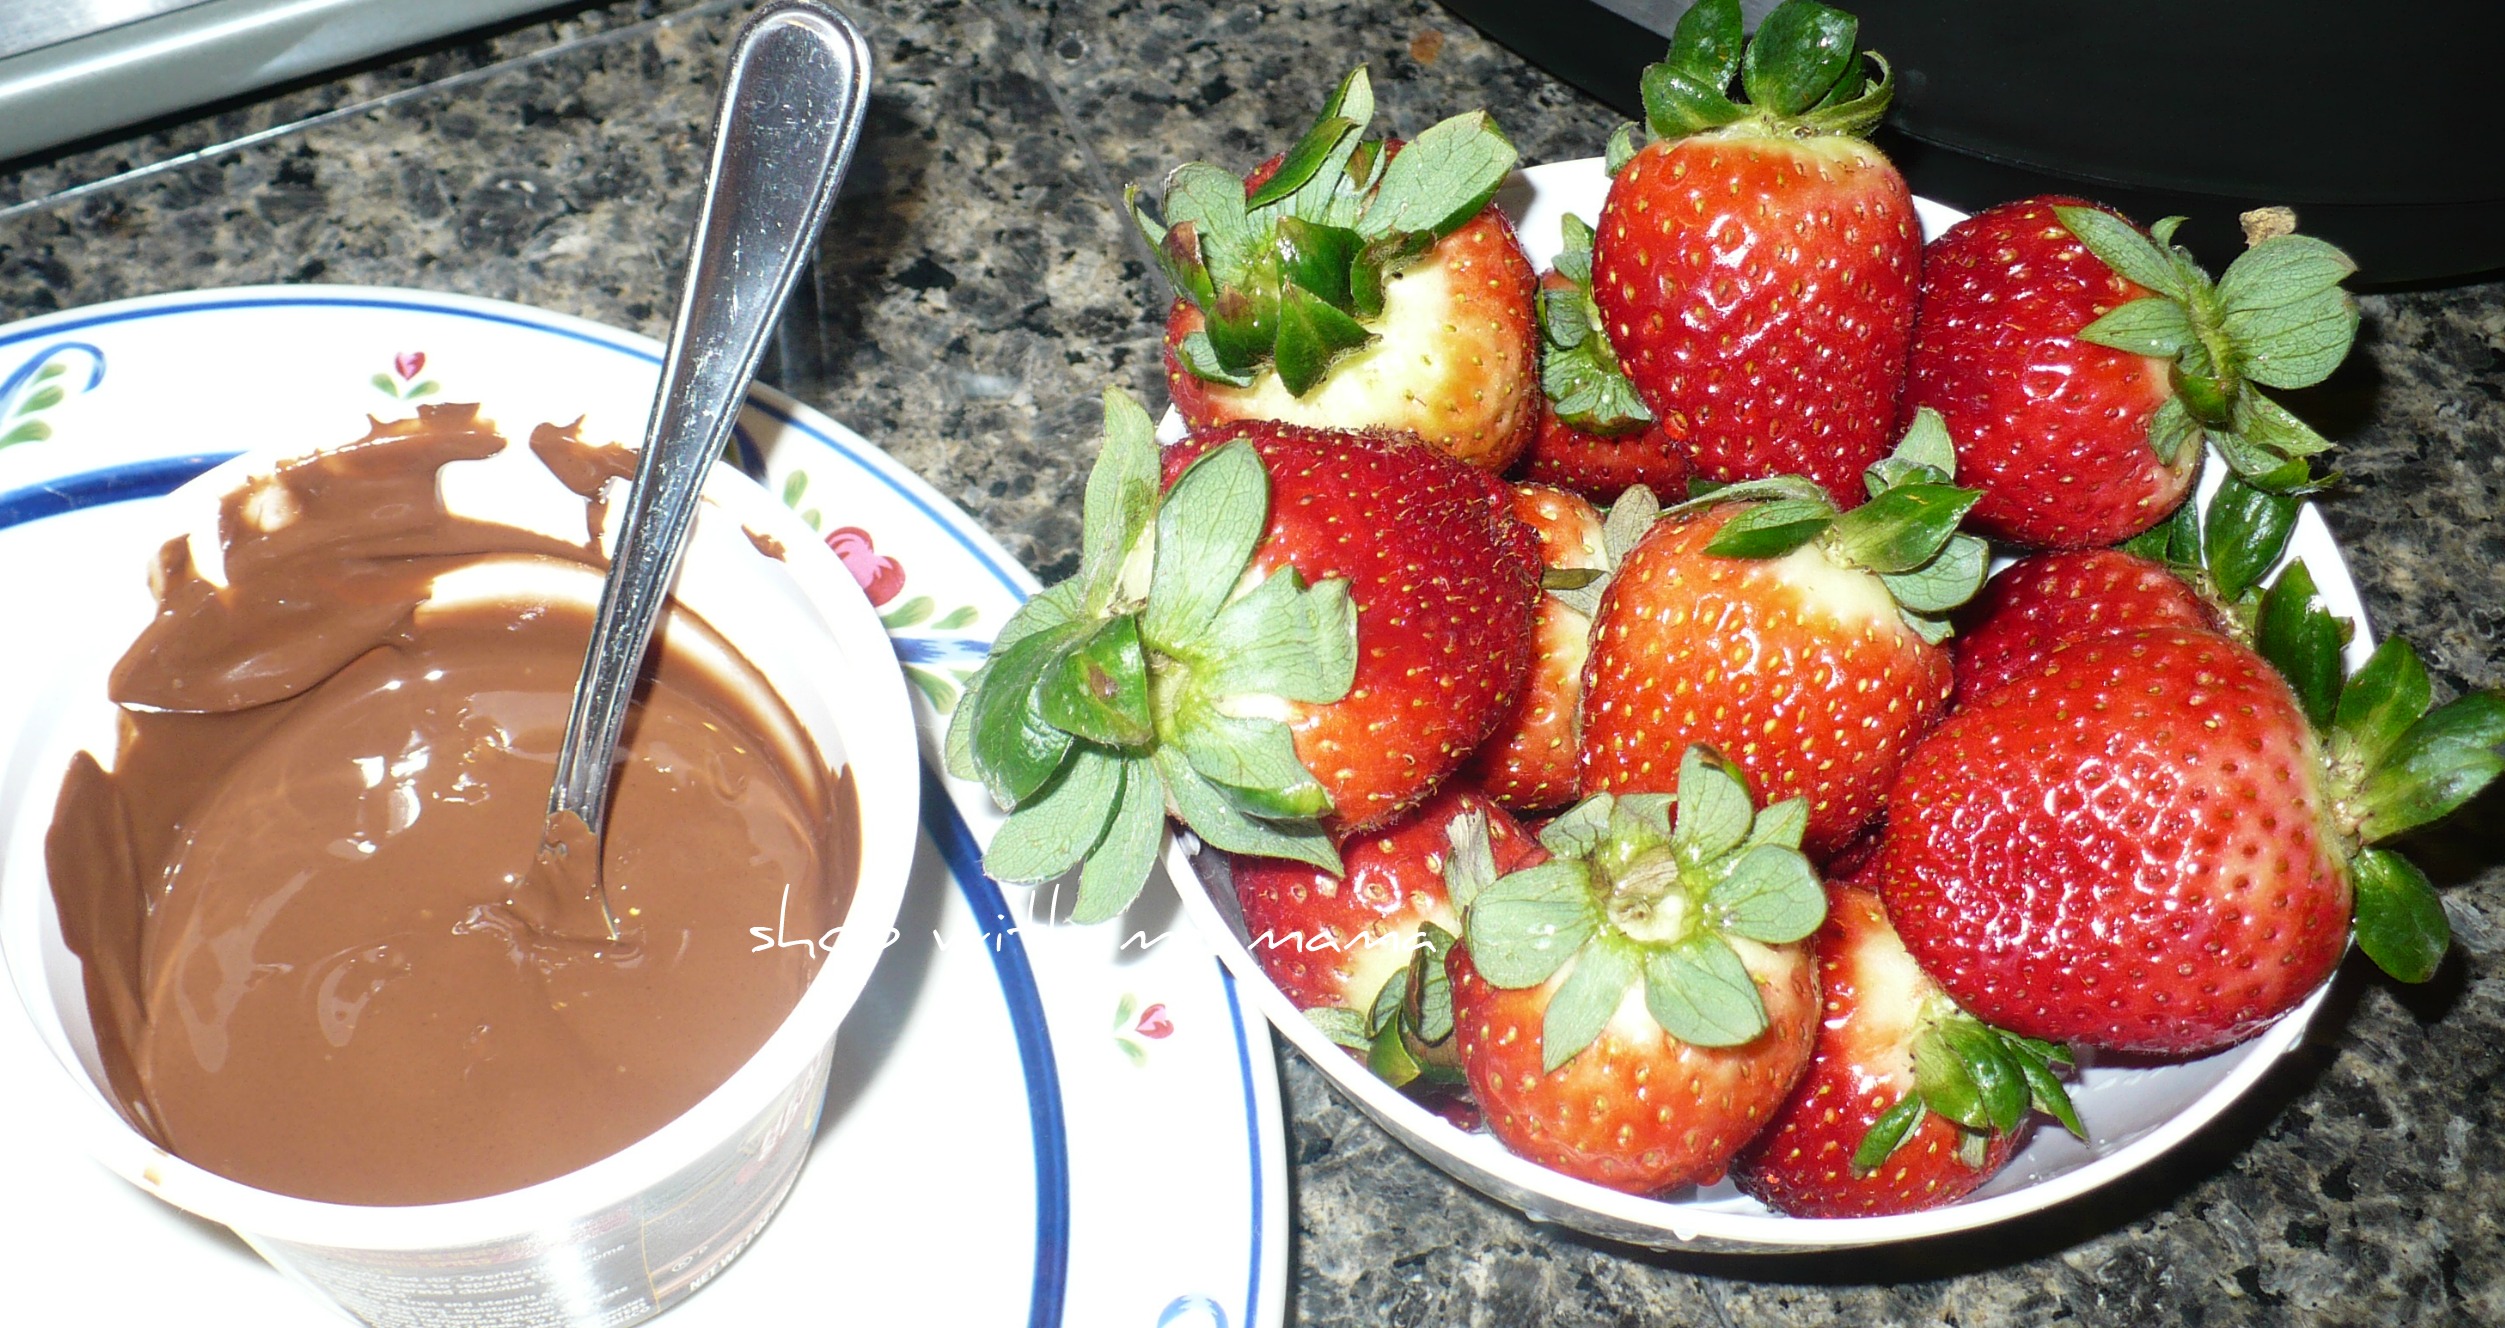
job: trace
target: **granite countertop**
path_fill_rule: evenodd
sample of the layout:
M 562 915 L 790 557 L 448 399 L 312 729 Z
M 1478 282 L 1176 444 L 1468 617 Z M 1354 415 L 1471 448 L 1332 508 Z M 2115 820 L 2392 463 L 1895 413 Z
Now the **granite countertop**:
M 2504 1101 L 2493 1089 L 2505 1064 L 2505 797 L 2493 793 L 2412 848 L 2445 892 L 2460 944 L 2434 983 L 2407 990 L 2352 961 L 2305 1043 L 2232 1112 L 2138 1177 L 1991 1235 L 1819 1258 L 1714 1259 L 1619 1248 L 1534 1223 L 1449 1181 L 1350 1109 L 1294 1052 L 1281 1051 L 1295 1189 L 1292 1324 L 2472 1323 L 2505 1322 Z M 1163 285 L 1116 211 L 1119 187 L 1194 157 L 1246 165 L 1285 145 L 1349 64 L 1371 64 L 1385 122 L 1406 133 L 1468 106 L 1489 106 L 1531 162 L 1596 154 L 1617 117 L 1421 0 L 1219 7 L 1127 0 L 853 0 L 881 66 L 859 162 L 766 377 L 873 438 L 976 515 L 1048 581 L 1075 567 L 1078 500 L 1107 383 L 1157 401 Z M 410 285 L 516 300 L 663 335 L 722 49 L 747 8 L 724 0 L 615 0 L 37 161 L 0 165 L 0 321 L 147 292 L 241 283 L 310 281 Z M 2416 641 L 2443 689 L 2505 684 L 2505 284 L 2369 295 L 2359 355 L 2304 404 L 2335 438 L 2348 485 L 2324 502 L 2378 627 Z

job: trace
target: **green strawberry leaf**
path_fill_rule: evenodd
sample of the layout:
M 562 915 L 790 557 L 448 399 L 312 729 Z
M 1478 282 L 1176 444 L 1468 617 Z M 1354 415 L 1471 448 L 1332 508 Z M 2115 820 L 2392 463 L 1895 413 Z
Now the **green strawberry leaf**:
M 1366 77 L 1362 65 L 1347 76 L 1315 122 L 1282 158 L 1275 173 L 1245 197 L 1247 210 L 1256 210 L 1290 197 L 1319 174 L 1345 139 L 1360 133 L 1365 123 L 1340 114 L 1352 81 Z
M 2317 730 L 2326 729 L 2333 720 L 2343 677 L 2340 656 L 2343 640 L 2341 624 L 2322 606 L 2310 572 L 2301 561 L 2291 563 L 2262 598 L 2255 634 L 2255 648 L 2279 670 L 2294 692 L 2306 716 Z
M 1553 1072 L 1591 1044 L 1613 1016 L 1639 972 L 1640 950 L 1632 943 L 1604 934 L 1594 936 L 1576 954 L 1573 965 L 1551 998 L 1542 1020 L 1543 1070 Z
M 1142 628 L 1151 647 L 1176 654 L 1200 640 L 1245 569 L 1267 523 L 1269 484 L 1265 466 L 1250 443 L 1238 440 L 1213 449 L 1194 460 L 1169 490 L 1157 514 L 1153 573 Z
M 2028 1085 L 2018 1063 L 1989 1028 L 1970 1017 L 1956 1017 L 1943 1022 L 1942 1034 L 1965 1066 L 1978 1091 L 1983 1121 L 1977 1128 L 1987 1128 L 2004 1133 L 2014 1130 L 2027 1112 L 2030 1098 Z
M 2119 546 L 2125 551 L 2181 569 L 2197 571 L 2205 566 L 2205 557 L 2202 547 L 2202 515 L 2197 504 L 2188 501 L 2180 504 L 2166 520 Z
M 1071 869 L 1102 837 L 1122 794 L 1124 760 L 1119 755 L 1082 743 L 1038 794 L 1022 803 L 1003 822 L 983 856 L 984 873 L 1002 882 L 1032 883 L 1053 880 Z
M 1091 635 L 1063 654 L 1040 680 L 1037 695 L 1041 716 L 1051 725 L 1090 742 L 1113 748 L 1136 749 L 1152 743 L 1157 735 L 1149 712 L 1147 666 L 1136 617 L 1127 615 L 1107 620 Z
M 1946 1023 L 1935 1023 L 1916 1036 L 1913 1048 L 1918 1093 L 1930 1110 L 1970 1129 L 1982 1130 L 1989 1127 L 1989 1116 L 1982 1087 L 1975 1080 L 1973 1069 L 1948 1034 Z
M 1854 44 L 1859 24 L 1851 15 L 1808 0 L 1788 0 L 1762 18 L 1755 35 L 1745 48 L 1741 72 L 1742 84 L 1752 105 L 1781 117 L 1794 117 L 1820 103 L 1854 65 Z
M 1607 174 L 1614 178 L 1643 146 L 1636 140 L 1640 129 L 1632 122 L 1622 122 L 1612 132 L 1605 146 L 1604 164 Z
M 1367 1011 L 1365 1025 L 1369 1031 L 1379 1034 L 1384 1028 L 1397 1022 L 1400 1013 L 1406 1002 L 1408 978 L 1413 969 L 1406 967 L 1402 971 L 1389 977 L 1378 990 Z
M 1553 819 L 1539 831 L 1538 837 L 1543 847 L 1552 857 L 1560 859 L 1579 859 L 1587 857 L 1599 848 L 1606 837 L 1615 811 L 1615 797 L 1602 791 L 1584 799 Z
M 1123 583 L 1125 570 L 1152 530 L 1160 492 L 1160 472 L 1152 420 L 1135 400 L 1116 387 L 1104 393 L 1104 425 L 1097 459 L 1091 470 L 1083 501 L 1081 565 L 1077 579 L 1084 583 L 1085 610 L 1091 615 L 1107 613 L 1115 603 L 1132 598 Z
M 1745 508 L 1727 521 L 1706 546 L 1706 552 L 1716 556 L 1747 559 L 1768 559 L 1784 556 L 1808 543 L 1835 523 L 1838 516 L 1831 502 L 1824 499 L 1782 498 Z M 1717 499 L 1730 497 L 1729 489 L 1712 495 Z
M 1200 648 L 1206 657 L 1203 685 L 1209 695 L 1220 697 L 1254 693 L 1313 703 L 1327 703 L 1343 699 L 1352 684 L 1356 663 L 1356 620 L 1346 581 L 1334 578 L 1307 589 L 1294 568 L 1282 567 L 1220 610 L 1201 639 Z
M 2414 649 L 2402 638 L 2394 637 L 2381 641 L 2366 663 L 2346 683 L 2339 698 L 2334 725 L 2335 735 L 2360 768 L 2371 768 L 2381 763 L 2406 731 L 2425 713 L 2432 699 L 2430 680 Z
M 1366 344 L 1373 336 L 1354 318 L 1299 285 L 1289 284 L 1281 289 L 1272 359 L 1282 382 L 1293 396 L 1301 398 L 1321 383 L 1340 354 Z
M 1466 914 L 1482 891 L 1499 877 L 1493 859 L 1488 818 L 1483 811 L 1472 809 L 1455 818 L 1445 827 L 1449 851 L 1445 857 L 1442 873 L 1447 898 L 1456 912 Z
M 1360 131 L 1340 135 L 1324 155 L 1307 182 L 1284 197 L 1289 211 L 1306 220 L 1341 227 L 1352 227 L 1381 164 L 1379 144 L 1365 139 L 1361 130 L 1372 121 L 1375 108 L 1369 74 L 1361 64 L 1346 76 L 1322 109 L 1318 119 L 1340 119 L 1356 124 Z
M 2300 503 L 2295 496 L 2265 490 L 2232 472 L 2213 496 L 2204 518 L 2204 538 L 2210 575 L 2220 597 L 2230 603 L 2240 600 L 2280 559 L 2293 532 Z
M 1872 498 L 1906 483 L 1946 484 L 1954 479 L 1956 462 L 1953 441 L 1939 412 L 1927 406 L 1917 408 L 1914 418 L 1892 453 L 1867 467 L 1864 477 L 1866 490 Z
M 2286 234 L 2265 240 L 2238 257 L 2217 285 L 2222 329 L 2237 349 L 2242 373 L 2253 381 L 2277 388 L 2302 388 L 2322 381 L 2347 357 L 2360 318 L 2355 300 L 2338 284 L 2356 271 L 2355 263 L 2339 249 L 2315 237 Z
M 1744 779 L 1707 747 L 1691 744 L 1682 755 L 1677 795 L 1678 817 L 1671 839 L 1683 863 L 1696 866 L 1725 857 L 1746 840 L 1754 815 L 1754 803 Z
M 1350 274 L 1364 247 L 1364 239 L 1353 229 L 1317 223 L 1286 215 L 1277 221 L 1272 239 L 1282 274 L 1289 282 L 1343 313 L 1351 309 Z
M 1274 260 L 1258 268 L 1244 270 L 1233 281 L 1220 284 L 1213 302 L 1208 308 L 1204 332 L 1221 365 L 1233 372 L 1251 374 L 1272 354 L 1277 340 L 1281 283 Z
M 1040 712 L 1036 692 L 1046 673 L 1056 667 L 1063 655 L 1093 634 L 1093 622 L 1068 621 L 1025 637 L 992 655 L 983 670 L 982 685 L 969 700 L 969 753 L 973 767 L 996 802 L 1012 810 L 1044 786 L 1070 752 L 1073 735 L 1048 723 Z
M 1809 820 L 1809 804 L 1805 798 L 1796 797 L 1770 804 L 1757 813 L 1745 843 L 1749 846 L 1769 845 L 1797 850 L 1800 846 Z
M 1153 256 L 1178 295 L 1206 311 L 1215 301 L 1215 285 L 1202 254 L 1196 223 L 1186 221 L 1169 229 L 1154 219 L 1138 204 L 1139 192 L 1135 185 L 1126 188 L 1125 199 L 1135 224 L 1148 241 Z
M 1107 920 L 1121 913 L 1135 898 L 1153 870 L 1164 841 L 1166 821 L 1166 785 L 1152 760 L 1136 758 L 1125 761 L 1121 797 L 1106 825 L 1103 836 L 1081 864 L 1078 895 L 1073 908 L 1072 920 L 1083 924 Z
M 2288 459 L 2310 456 L 2328 449 L 2331 444 L 2305 423 L 2267 396 L 2248 387 L 2237 396 L 2230 427 L 2241 440 L 2271 456 L 2274 464 Z M 2248 475 L 2267 468 L 2245 470 Z
M 1918 631 L 1924 625 L 1914 619 L 1939 615 L 1966 604 L 1981 587 L 1988 571 L 1990 553 L 1988 543 L 1976 536 L 1961 533 L 1952 536 L 1933 559 L 1907 572 L 1882 573 L 1879 577 Z
M 1959 522 L 1981 497 L 1981 491 L 1941 483 L 1905 482 L 1889 488 L 1854 509 L 1832 519 L 1831 548 L 1846 562 L 1883 575 L 1909 573 L 1933 561 L 1957 532 Z
M 2094 207 L 2070 205 L 2053 207 L 2054 214 L 2090 252 L 2121 276 L 2161 295 L 2183 301 L 2190 291 L 2180 270 L 2158 243 L 2121 218 Z
M 2505 692 L 2468 692 L 2414 721 L 2392 744 L 2381 760 L 2369 769 L 2358 792 L 2365 809 L 2357 830 L 2364 843 L 2375 843 L 2445 817 L 2505 772 L 2505 755 L 2497 750 L 2505 744 Z
M 1673 810 L 1679 800 L 1675 794 L 1637 792 L 1615 796 L 1609 834 L 1633 851 L 1641 851 L 1637 846 L 1654 846 L 1673 839 Z
M 1473 962 L 1492 985 L 1509 990 L 1543 983 L 1604 924 L 1593 898 L 1588 870 L 1578 861 L 1554 860 L 1503 876 L 1479 892 L 1464 922 Z
M 1677 139 L 1734 123 L 1746 116 L 1746 111 L 1721 90 L 1667 64 L 1647 66 L 1640 79 L 1641 97 L 1646 109 L 1647 126 L 1656 139 Z M 1618 140 L 1615 136 L 1610 142 L 1614 153 Z
M 2268 309 L 2228 314 L 2222 330 L 2238 347 L 2240 369 L 2249 380 L 2274 388 L 2289 389 L 2310 387 L 2324 380 L 2348 357 L 2361 316 L 2354 297 L 2336 287 L 2299 302 Z
M 1381 182 L 1356 227 L 1369 238 L 1395 233 L 1442 236 L 1462 226 L 1486 207 L 1518 160 L 1518 153 L 1485 111 L 1474 111 L 1439 122 L 1408 142 L 1385 166 Z
M 2079 339 L 2131 353 L 2166 359 L 2176 358 L 2197 336 L 2182 302 L 2163 296 L 2151 296 L 2133 300 L 2108 311 L 2075 334 Z
M 1394 1087 L 1402 1087 L 1420 1078 L 1425 1068 L 1409 1048 L 1401 1022 L 1395 1018 L 1379 1026 L 1366 1050 L 1366 1063 L 1372 1073 Z M 1387 991 L 1396 989 L 1400 980 L 1396 978 L 1387 985 Z
M 1827 900 L 1816 871 L 1798 849 L 1762 844 L 1742 851 L 1727 877 L 1713 886 L 1705 903 L 1718 914 L 1717 929 L 1772 945 L 1786 944 L 1809 936 L 1826 920 Z
M 1569 212 L 1562 216 L 1560 223 L 1561 247 L 1552 264 L 1555 270 L 1588 291 L 1595 234 L 1591 226 L 1576 214 Z
M 1194 162 L 1177 167 L 1166 179 L 1161 211 L 1170 230 L 1190 225 L 1197 235 L 1201 257 L 1216 285 L 1221 288 L 1236 284 L 1252 261 L 1257 238 L 1250 222 L 1242 181 L 1231 173 L 1206 163 Z
M 1756 1039 L 1768 1025 L 1767 1012 L 1754 982 L 1732 944 L 1717 936 L 1699 935 L 1673 946 L 1649 948 L 1644 957 L 1646 1007 L 1663 1029 L 1686 1043 L 1702 1047 L 1738 1046 Z
M 1321 1006 L 1307 1009 L 1303 1012 L 1308 1021 L 1334 1043 L 1360 1053 L 1370 1051 L 1372 1041 L 1364 1017 L 1354 1010 L 1338 1006 Z
M 2451 943 L 2451 928 L 2438 894 L 2426 877 L 2408 860 L 2385 849 L 2370 848 L 2358 853 L 2351 863 L 2355 894 L 2355 934 L 2358 946 L 2382 969 L 2400 981 L 2418 983 L 2432 979 Z
M 2066 1047 L 2056 1047 L 1996 1029 L 1991 1029 L 2023 1077 L 2032 1108 L 2052 1116 L 2075 1137 L 2086 1139 L 2087 1134 L 2066 1089 L 2051 1067 L 2056 1063 L 2070 1065 L 2071 1057 Z
M 1672 30 L 1669 48 L 1662 63 L 1674 67 L 1697 82 L 1717 90 L 1727 88 L 1740 71 L 1745 47 L 1744 21 L 1740 6 L 1732 0 L 1700 0 L 1688 7 Z
M 1658 500 L 1648 487 L 1639 484 L 1628 487 L 1610 508 L 1604 520 L 1603 542 L 1608 564 L 1614 569 L 1659 519 L 1662 510 Z
M 1177 359 L 1187 371 L 1204 381 L 1217 382 L 1240 388 L 1250 386 L 1255 379 L 1252 373 L 1231 368 L 1221 362 L 1206 329 L 1189 333 L 1177 346 Z
M 1333 874 L 1344 874 L 1345 866 L 1327 834 L 1313 821 L 1268 821 L 1251 816 L 1234 804 L 1223 790 L 1200 774 L 1177 745 L 1159 746 L 1153 759 L 1175 814 L 1207 844 L 1227 852 L 1301 861 Z
M 1593 332 L 1594 326 L 1584 302 L 1571 290 L 1544 288 L 1537 293 L 1535 308 L 1543 335 L 1551 351 L 1570 351 L 1582 345 Z
M 1433 922 L 1421 922 L 1406 986 L 1409 999 L 1403 1010 L 1418 1037 L 1429 1045 L 1443 1044 L 1454 1032 L 1455 1024 L 1446 959 L 1457 938 Z
M 1877 1170 L 1911 1135 L 1927 1109 L 1920 1092 L 1907 1092 L 1873 1122 L 1851 1156 L 1850 1164 L 1857 1172 L 1866 1173 Z
M 2203 434 L 2199 424 L 2179 397 L 2170 396 L 2151 414 L 2148 429 L 2149 445 L 2162 464 L 2173 465 L 2182 457 L 2184 448 L 2197 443 Z
M 1639 429 L 1653 418 L 1625 376 L 1592 307 L 1588 286 L 1589 231 L 1573 216 L 1566 217 L 1567 251 L 1559 258 L 1558 269 L 1566 272 L 1578 229 L 1582 232 L 1581 271 L 1576 289 L 1542 289 L 1536 296 L 1544 345 L 1540 363 L 1543 389 L 1559 419 L 1572 427 L 1608 436 Z
M 1296 756 L 1292 732 L 1280 720 L 1223 715 L 1208 710 L 1177 717 L 1170 741 L 1182 749 L 1194 770 L 1219 788 L 1236 807 L 1253 816 L 1271 820 L 1296 820 L 1317 817 L 1331 810 L 1331 797 Z

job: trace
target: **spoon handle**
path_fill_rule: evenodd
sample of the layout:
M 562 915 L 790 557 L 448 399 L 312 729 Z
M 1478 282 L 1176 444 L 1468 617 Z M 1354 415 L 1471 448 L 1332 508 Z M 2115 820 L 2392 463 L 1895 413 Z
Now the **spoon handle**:
M 559 756 L 549 813 L 575 812 L 597 836 L 604 824 L 612 761 L 639 668 L 684 552 L 702 480 L 727 442 L 768 337 L 820 231 L 857 140 L 868 102 L 871 55 L 861 35 L 843 15 L 821 5 L 794 0 L 763 9 L 744 29 L 730 59 L 716 116 L 711 157 L 677 319 Z

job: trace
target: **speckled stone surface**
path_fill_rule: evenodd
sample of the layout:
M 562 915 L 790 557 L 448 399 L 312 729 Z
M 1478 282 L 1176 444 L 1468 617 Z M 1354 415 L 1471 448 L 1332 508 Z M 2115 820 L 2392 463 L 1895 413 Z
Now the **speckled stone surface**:
M 2433 984 L 2405 990 L 2352 962 L 2305 1045 L 2233 1112 L 2141 1176 L 1987 1237 L 1820 1258 L 1704 1259 L 1617 1248 L 1533 1223 L 1454 1184 L 1345 1106 L 1312 1068 L 1282 1053 L 1295 1182 L 1292 1324 L 2465 1324 L 2505 1322 L 2505 1096 L 2505 796 L 2493 794 L 2411 848 L 2445 890 L 2461 944 Z M 1155 400 L 1162 287 L 1114 209 L 1120 188 L 1195 155 L 1243 166 L 1285 145 L 1319 96 L 1356 60 L 1372 65 L 1385 122 L 1406 133 L 1475 104 L 1494 110 L 1530 161 L 1594 154 L 1615 117 L 1419 0 L 1205 7 L 1117 0 L 856 3 L 882 61 L 869 138 L 767 377 L 870 435 L 973 512 L 1047 578 L 1074 566 L 1078 493 L 1093 446 L 1095 398 L 1109 382 Z M 624 0 L 546 15 L 490 35 L 45 160 L 0 165 L 0 321 L 145 292 L 269 280 L 403 284 L 521 300 L 661 335 L 721 54 L 745 7 L 716 0 Z M 2408 634 L 2446 687 L 2505 685 L 2505 284 L 2369 296 L 2362 353 L 2302 405 L 2336 437 L 2350 485 L 2325 503 L 2380 630 Z

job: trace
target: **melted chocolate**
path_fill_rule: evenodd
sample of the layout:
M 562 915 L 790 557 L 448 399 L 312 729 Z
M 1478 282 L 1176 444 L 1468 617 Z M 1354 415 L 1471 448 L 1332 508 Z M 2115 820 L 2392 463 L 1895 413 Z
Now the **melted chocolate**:
M 609 939 L 596 902 L 532 869 L 590 611 L 576 605 L 426 604 L 438 573 L 496 557 L 588 557 L 582 546 L 447 515 L 434 493 L 436 467 L 502 448 L 471 407 L 436 407 L 227 499 L 221 521 L 227 585 L 204 580 L 179 539 L 159 555 L 160 614 L 114 669 L 112 695 L 127 708 L 112 772 L 83 756 L 63 784 L 46 852 L 66 936 L 85 964 L 86 990 L 113 1092 L 132 1122 L 181 1157 L 250 1185 L 318 1200 L 391 1206 L 479 1197 L 565 1174 L 634 1142 L 696 1103 L 757 1049 L 797 1002 L 817 963 L 808 947 L 757 949 L 748 928 L 784 917 L 785 934 L 818 936 L 842 918 L 857 861 L 850 782 L 783 756 L 795 725 L 757 678 L 725 678 L 673 653 L 659 656 L 629 718 L 598 867 L 624 935 Z M 568 487 L 616 463 L 576 456 Z

